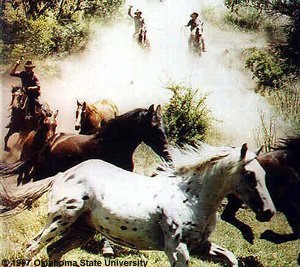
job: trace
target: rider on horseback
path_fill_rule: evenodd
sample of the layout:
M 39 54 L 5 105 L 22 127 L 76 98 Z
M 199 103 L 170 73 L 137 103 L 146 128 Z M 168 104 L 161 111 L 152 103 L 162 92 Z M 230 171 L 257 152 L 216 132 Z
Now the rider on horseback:
M 35 116 L 35 108 L 37 105 L 40 109 L 42 105 L 39 100 L 40 92 L 40 85 L 39 80 L 37 75 L 33 70 L 35 66 L 31 60 L 29 60 L 25 63 L 24 67 L 24 71 L 17 71 L 17 69 L 20 64 L 20 60 L 18 60 L 12 70 L 10 74 L 11 76 L 20 78 L 22 82 L 22 89 L 27 96 L 28 98 L 28 106 L 25 119 L 30 119 Z
M 138 40 L 142 43 L 140 44 L 144 44 L 146 40 L 146 33 L 147 31 L 145 21 L 143 17 L 142 19 L 142 11 L 138 10 L 137 9 L 134 13 L 135 16 L 133 16 L 131 12 L 133 6 L 130 6 L 128 11 L 128 15 L 134 20 L 135 28 L 134 38 L 139 39 L 139 38 L 143 32 L 143 40 Z
M 189 40 L 189 45 L 191 49 L 193 42 L 195 42 L 195 39 L 197 39 L 201 37 L 201 41 L 203 50 L 204 53 L 205 51 L 206 53 L 204 40 L 202 35 L 203 31 L 203 24 L 205 24 L 198 19 L 199 15 L 197 12 L 193 12 L 190 16 L 191 18 L 186 26 L 186 27 L 190 27 L 190 30 L 191 34 Z M 201 34 L 200 31 L 200 26 L 201 28 Z

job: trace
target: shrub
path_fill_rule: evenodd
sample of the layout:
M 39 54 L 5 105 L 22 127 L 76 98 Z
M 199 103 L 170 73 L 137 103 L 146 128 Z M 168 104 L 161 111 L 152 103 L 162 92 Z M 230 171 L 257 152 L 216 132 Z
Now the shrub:
M 171 144 L 175 144 L 179 146 L 186 144 L 194 145 L 197 141 L 202 140 L 207 130 L 211 120 L 210 111 L 206 105 L 207 94 L 203 95 L 199 94 L 199 89 L 194 90 L 189 87 L 185 87 L 178 85 L 170 85 L 172 86 L 165 87 L 173 93 L 173 95 L 168 104 L 165 105 L 163 115 L 166 123 L 167 129 L 167 135 Z
M 248 58 L 247 58 L 245 67 L 251 70 L 253 74 L 253 78 L 256 78 L 259 86 L 277 87 L 281 80 L 287 70 L 287 67 L 284 60 L 280 59 L 279 52 L 270 53 L 268 50 L 263 49 L 259 49 L 254 47 L 255 48 L 249 48 L 243 51 L 249 54 Z
M 225 15 L 225 20 L 228 24 L 232 25 L 232 24 L 237 26 L 240 28 L 248 30 L 256 30 L 260 27 L 263 20 L 263 18 L 256 8 L 248 4 L 245 5 L 241 4 L 242 5 L 236 5 L 235 9 L 231 12 L 229 12 L 226 17 Z

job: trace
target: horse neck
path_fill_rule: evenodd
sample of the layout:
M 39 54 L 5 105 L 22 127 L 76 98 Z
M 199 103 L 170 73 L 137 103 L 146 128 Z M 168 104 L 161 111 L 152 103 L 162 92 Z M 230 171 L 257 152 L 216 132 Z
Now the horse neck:
M 202 171 L 197 173 L 194 169 L 188 171 L 188 173 L 183 175 L 183 188 L 187 194 L 194 200 L 195 205 L 200 206 L 195 209 L 200 211 L 202 216 L 210 217 L 215 214 L 224 197 L 231 192 L 231 182 L 230 176 L 223 173 L 223 170 L 207 167 Z
M 93 129 L 99 128 L 99 122 L 100 122 L 98 117 L 96 113 L 91 109 L 88 110 L 86 117 L 82 122 L 82 127 L 85 131 L 87 133 L 91 133 L 89 132 Z

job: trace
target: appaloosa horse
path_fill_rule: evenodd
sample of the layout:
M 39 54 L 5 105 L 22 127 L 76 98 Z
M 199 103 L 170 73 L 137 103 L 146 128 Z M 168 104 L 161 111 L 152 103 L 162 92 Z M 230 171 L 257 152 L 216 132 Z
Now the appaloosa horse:
M 109 120 L 113 119 L 120 114 L 118 108 L 112 101 L 106 99 L 104 100 L 98 101 L 95 103 L 90 105 L 85 102 L 79 102 L 77 99 L 76 121 L 75 122 L 75 130 L 80 132 L 78 134 L 92 134 L 98 131 L 103 125 L 107 124 Z
M 191 256 L 224 260 L 232 266 L 237 267 L 239 263 L 232 253 L 209 241 L 209 237 L 215 227 L 217 210 L 223 198 L 230 193 L 238 195 L 257 213 L 264 214 L 269 218 L 275 211 L 273 204 L 265 185 L 265 172 L 256 159 L 257 155 L 247 150 L 247 145 L 243 144 L 242 148 L 204 146 L 178 154 L 179 165 L 175 159 L 176 169 L 168 167 L 155 178 L 146 177 L 132 173 L 100 160 L 92 160 L 86 161 L 72 168 L 65 172 L 41 181 L 40 187 L 31 192 L 27 191 L 26 197 L 36 198 L 52 188 L 49 203 L 48 220 L 44 229 L 36 235 L 30 243 L 26 253 L 27 259 L 35 256 L 41 249 L 60 234 L 62 238 L 48 247 L 48 253 L 51 260 L 59 260 L 67 251 L 80 246 L 86 242 L 98 231 L 117 243 L 134 248 L 144 250 L 161 250 L 166 252 L 172 267 L 186 267 Z
M 30 119 L 25 119 L 26 115 L 26 107 L 28 104 L 27 96 L 23 91 L 21 87 L 13 86 L 12 89 L 11 112 L 11 121 L 8 126 L 9 130 L 4 139 L 4 151 L 8 151 L 12 150 L 8 146 L 8 141 L 11 135 L 15 133 L 20 133 L 20 140 L 23 141 L 26 136 L 33 130 L 36 129 L 40 118 L 40 113 Z M 43 102 L 44 110 L 51 111 L 47 103 Z
M 270 152 L 257 157 L 259 162 L 266 172 L 266 184 L 272 199 L 277 210 L 285 214 L 287 220 L 293 230 L 293 234 L 280 234 L 276 233 L 271 230 L 266 230 L 260 237 L 264 239 L 278 244 L 288 241 L 299 239 L 300 235 L 300 137 L 294 137 L 281 140 L 281 145 L 279 145 Z M 228 195 L 228 203 L 221 217 L 224 220 L 234 225 L 241 231 L 244 238 L 251 244 L 254 242 L 254 236 L 250 227 L 237 219 L 235 215 L 238 210 L 241 206 L 243 202 L 242 200 L 233 195 Z

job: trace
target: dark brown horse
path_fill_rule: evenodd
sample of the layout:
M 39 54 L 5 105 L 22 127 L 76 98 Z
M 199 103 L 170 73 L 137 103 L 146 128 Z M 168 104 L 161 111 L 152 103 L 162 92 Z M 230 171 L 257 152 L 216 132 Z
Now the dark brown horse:
M 161 115 L 161 108 L 159 105 L 155 111 L 153 105 L 146 109 L 136 109 L 117 117 L 104 126 L 96 133 L 92 135 L 69 134 L 61 133 L 56 135 L 46 143 L 36 158 L 36 161 L 32 164 L 33 170 L 30 176 L 35 180 L 40 179 L 57 174 L 59 172 L 64 171 L 77 164 L 88 159 L 101 159 L 127 170 L 133 171 L 133 161 L 132 157 L 135 150 L 140 143 L 143 142 L 151 147 L 156 153 L 167 161 L 172 160 L 167 149 L 168 142 L 164 131 L 164 127 Z M 19 174 L 23 172 L 22 166 L 26 165 L 26 160 L 14 164 L 0 163 L 0 174 L 4 175 Z
M 30 119 L 25 119 L 26 115 L 26 107 L 28 103 L 27 96 L 23 91 L 21 87 L 17 87 L 13 86 L 12 89 L 11 112 L 11 121 L 9 125 L 9 129 L 4 139 L 4 151 L 8 151 L 12 150 L 8 147 L 8 141 L 11 135 L 15 133 L 20 133 L 20 140 L 23 141 L 26 137 L 32 130 L 36 129 L 40 118 L 40 115 L 34 116 Z M 50 111 L 49 107 L 47 103 L 43 103 L 44 108 L 47 112 Z M 37 112 L 40 114 L 40 111 Z
M 296 240 L 300 238 L 300 137 L 283 139 L 280 145 L 275 148 L 270 152 L 258 157 L 259 162 L 266 172 L 266 185 L 277 210 L 285 214 L 287 220 L 294 233 L 282 235 L 269 230 L 265 231 L 261 236 L 261 238 L 278 244 L 292 240 Z M 221 217 L 224 220 L 234 225 L 241 231 L 243 236 L 248 242 L 252 244 L 254 240 L 254 236 L 250 227 L 237 219 L 235 215 L 242 204 L 242 200 L 232 195 L 228 195 L 228 203 Z
M 25 161 L 28 163 L 24 167 L 23 172 L 19 174 L 18 179 L 18 186 L 20 183 L 24 184 L 29 182 L 30 178 L 29 174 L 31 170 L 32 166 L 32 162 L 35 162 L 37 157 L 39 153 L 43 147 L 55 134 L 57 126 L 57 122 L 56 118 L 58 114 L 58 110 L 54 113 L 50 113 L 46 114 L 43 112 L 41 112 L 45 115 L 41 115 L 40 121 L 37 130 L 31 131 L 24 141 L 20 158 L 20 161 Z

